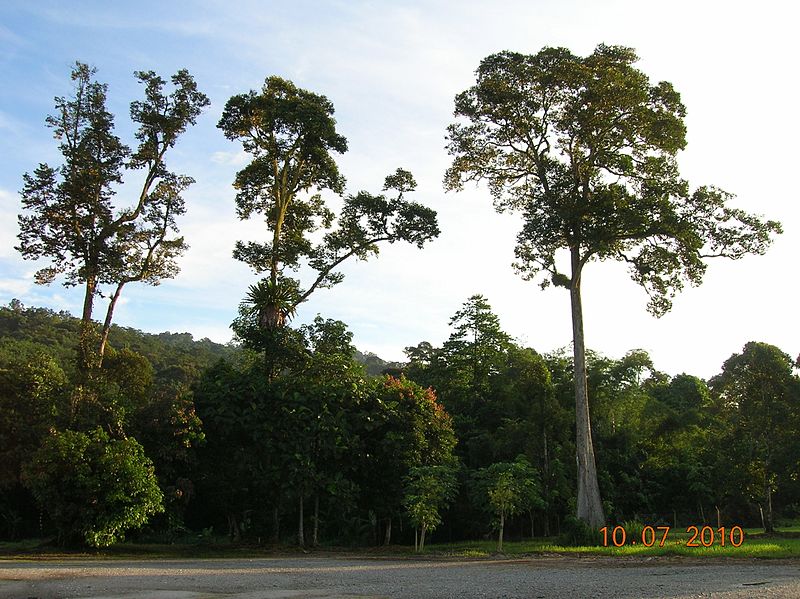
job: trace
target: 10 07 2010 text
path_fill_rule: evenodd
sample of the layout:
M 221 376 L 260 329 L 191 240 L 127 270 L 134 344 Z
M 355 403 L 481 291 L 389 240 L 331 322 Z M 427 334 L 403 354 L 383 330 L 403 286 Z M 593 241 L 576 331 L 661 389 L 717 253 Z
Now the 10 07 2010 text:
M 643 526 L 640 534 L 633 538 L 622 526 L 604 527 L 598 531 L 603 535 L 603 546 L 621 547 L 627 544 L 633 545 L 640 544 L 646 547 L 654 547 L 657 543 L 659 547 L 664 547 L 670 531 L 670 526 L 654 526 Z M 730 528 L 722 527 L 715 529 L 710 526 L 699 527 L 694 525 L 686 528 L 686 534 L 691 536 L 686 543 L 686 547 L 710 547 L 715 544 L 724 547 L 728 544 L 737 548 L 743 544 L 745 537 L 743 529 L 739 526 L 734 526 Z

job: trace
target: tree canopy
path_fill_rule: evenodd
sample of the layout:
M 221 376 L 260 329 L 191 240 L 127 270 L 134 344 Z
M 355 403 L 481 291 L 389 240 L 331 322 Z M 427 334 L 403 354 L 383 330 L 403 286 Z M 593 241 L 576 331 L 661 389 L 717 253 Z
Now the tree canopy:
M 362 192 L 344 197 L 344 205 L 338 217 L 327 207 L 321 193 L 325 191 L 343 195 L 345 182 L 332 155 L 347 151 L 347 140 L 336 131 L 333 104 L 325 97 L 297 87 L 289 81 L 273 76 L 267 78 L 261 91 L 233 96 L 228 102 L 218 126 L 229 139 L 241 141 L 245 150 L 254 158 L 235 178 L 237 215 L 244 220 L 260 214 L 264 219 L 269 240 L 261 242 L 237 242 L 233 257 L 245 262 L 257 273 L 267 273 L 267 277 L 251 287 L 240 312 L 241 317 L 234 329 L 245 340 L 254 336 L 254 331 L 281 328 L 292 318 L 297 307 L 318 288 L 332 287 L 344 278 L 336 268 L 352 256 L 363 259 L 378 253 L 378 243 L 405 241 L 421 247 L 439 234 L 435 212 L 423 205 L 405 200 L 404 196 L 416 189 L 416 182 L 408 171 L 400 169 L 386 178 L 383 190 L 392 196 Z M 314 273 L 311 282 L 304 287 L 298 279 L 288 276 L 285 270 L 297 271 L 305 263 Z M 311 233 L 325 231 L 320 242 L 314 243 Z
M 684 283 L 699 284 L 706 269 L 705 258 L 716 256 L 735 258 L 764 252 L 781 225 L 729 206 L 732 195 L 710 185 L 692 190 L 679 173 L 675 155 L 685 147 L 685 110 L 678 93 L 669 82 L 652 83 L 634 64 L 639 58 L 631 48 L 601 45 L 588 57 L 578 57 L 565 48 L 545 48 L 533 56 L 506 51 L 486 57 L 478 67 L 476 84 L 455 98 L 455 115 L 461 119 L 448 127 L 448 149 L 454 160 L 445 177 L 445 188 L 458 191 L 468 182 L 486 182 L 498 210 L 512 210 L 522 215 L 522 227 L 517 238 L 515 267 L 526 280 L 544 276 L 542 287 L 552 284 L 569 289 L 572 305 L 579 471 L 578 517 L 595 526 L 604 520 L 597 484 L 586 388 L 581 283 L 582 270 L 589 261 L 612 259 L 630 263 L 632 278 L 650 294 L 648 309 L 655 315 L 663 315 Z
M 75 86 L 72 98 L 56 97 L 56 114 L 47 117 L 46 122 L 59 142 L 63 162 L 57 169 L 41 163 L 31 174 L 24 174 L 22 206 L 27 213 L 19 216 L 19 250 L 25 259 L 49 259 L 49 265 L 38 270 L 35 276 L 36 283 L 49 284 L 59 275 L 64 275 L 66 286 L 85 285 L 80 361 L 83 367 L 91 368 L 101 364 L 115 306 L 125 285 L 139 280 L 156 286 L 161 279 L 173 277 L 178 272 L 175 260 L 187 247 L 182 237 L 171 237 L 177 230 L 175 218 L 186 212 L 181 193 L 194 181 L 189 177 L 178 175 L 167 169 L 164 157 L 209 102 L 186 70 L 180 70 L 171 78 L 172 92 L 165 92 L 166 81 L 151 71 L 141 71 L 134 74 L 144 88 L 145 99 L 131 102 L 130 118 L 139 126 L 135 135 L 140 145 L 133 152 L 114 134 L 114 117 L 106 108 L 107 86 L 92 79 L 96 70 L 78 61 L 70 74 Z M 115 206 L 113 202 L 126 171 L 144 171 L 143 181 L 131 207 Z M 104 324 L 98 340 L 92 322 L 94 301 L 104 285 L 112 286 Z

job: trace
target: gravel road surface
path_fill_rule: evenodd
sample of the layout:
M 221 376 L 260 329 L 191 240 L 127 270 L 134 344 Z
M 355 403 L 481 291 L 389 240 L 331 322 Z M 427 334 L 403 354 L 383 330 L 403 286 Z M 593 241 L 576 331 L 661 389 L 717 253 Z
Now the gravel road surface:
M 319 557 L 288 557 L 269 559 L 236 559 L 103 561 L 81 560 L 38 561 L 0 560 L 0 598 L 27 599 L 141 597 L 160 599 L 400 598 L 405 599 L 452 598 L 531 598 L 540 599 L 629 598 L 800 598 L 800 563 L 795 561 L 688 561 L 675 558 L 638 559 L 537 557 L 526 559 L 448 559 L 428 560 Z

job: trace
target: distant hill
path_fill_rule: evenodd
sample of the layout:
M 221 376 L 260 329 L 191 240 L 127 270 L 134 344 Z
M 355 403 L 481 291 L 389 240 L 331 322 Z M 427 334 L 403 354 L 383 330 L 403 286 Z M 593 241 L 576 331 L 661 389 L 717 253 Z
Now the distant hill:
M 218 344 L 206 338 L 196 341 L 190 333 L 176 333 L 166 332 L 155 334 L 147 333 L 134 328 L 112 325 L 109 337 L 109 345 L 116 350 L 127 348 L 144 356 L 151 362 L 156 374 L 180 367 L 197 373 L 217 362 L 221 358 L 231 359 L 239 350 L 236 346 Z M 81 320 L 65 311 L 57 312 L 47 308 L 27 307 L 17 300 L 12 300 L 8 307 L 0 307 L 0 341 L 7 338 L 35 343 L 46 347 L 49 353 L 54 356 L 66 371 L 72 370 L 76 361 L 76 344 Z
M 178 367 L 191 370 L 196 374 L 215 363 L 220 359 L 234 359 L 240 349 L 236 346 L 216 343 L 206 338 L 195 340 L 190 333 L 164 332 L 155 334 L 144 332 L 135 328 L 112 325 L 109 337 L 110 346 L 116 350 L 127 348 L 144 356 L 151 362 L 157 376 Z M 47 347 L 48 352 L 54 356 L 66 371 L 71 371 L 76 361 L 76 344 L 81 320 L 66 311 L 56 311 L 46 308 L 26 307 L 16 299 L 7 306 L 0 307 L 0 343 L 4 338 L 31 342 Z M 385 373 L 397 374 L 404 365 L 398 362 L 385 361 L 372 352 L 361 352 L 357 350 L 354 356 L 355 360 L 364 365 L 369 376 L 379 376 Z
M 404 368 L 405 364 L 400 362 L 390 362 L 384 360 L 372 352 L 368 352 L 364 353 L 357 350 L 353 358 L 365 366 L 368 375 L 373 376 L 379 376 L 383 374 L 396 374 Z

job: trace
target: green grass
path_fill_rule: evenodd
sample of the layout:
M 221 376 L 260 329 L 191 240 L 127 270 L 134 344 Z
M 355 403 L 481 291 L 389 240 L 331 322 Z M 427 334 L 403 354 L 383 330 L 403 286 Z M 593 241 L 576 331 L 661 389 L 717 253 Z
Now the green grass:
M 766 535 L 745 531 L 745 538 L 740 547 L 734 547 L 727 541 L 724 547 L 718 543 L 708 547 L 690 547 L 686 545 L 690 537 L 685 532 L 671 533 L 662 548 L 658 543 L 651 547 L 647 547 L 640 544 L 619 547 L 585 546 L 575 547 L 560 545 L 555 539 L 541 539 L 518 542 L 504 542 L 503 554 L 510 556 L 522 556 L 547 554 L 637 557 L 678 556 L 704 558 L 800 558 L 800 538 L 794 536 Z M 476 541 L 451 544 L 435 544 L 426 547 L 426 553 L 433 555 L 441 555 L 457 557 L 485 557 L 497 554 L 495 541 Z M 795 531 L 785 531 L 791 534 Z
M 422 556 L 432 558 L 452 558 L 525 557 L 546 555 L 585 556 L 601 556 L 635 558 L 667 556 L 680 556 L 690 558 L 800 558 L 800 527 L 788 527 L 773 535 L 765 535 L 757 529 L 745 529 L 745 541 L 738 549 L 728 543 L 723 547 L 718 544 L 708 547 L 686 547 L 689 536 L 684 532 L 670 533 L 664 547 L 654 546 L 649 548 L 639 544 L 620 547 L 605 547 L 591 546 L 575 547 L 560 545 L 556 539 L 539 539 L 517 542 L 505 542 L 502 554 L 496 552 L 496 540 L 487 540 L 427 545 Z M 279 547 L 229 543 L 221 538 L 202 543 L 165 545 L 159 544 L 123 543 L 97 551 L 83 550 L 64 550 L 48 545 L 43 545 L 40 539 L 11 542 L 0 542 L 0 559 L 65 559 L 88 558 L 113 559 L 236 558 L 294 556 L 306 554 L 292 544 Z M 387 548 L 368 547 L 358 548 L 325 547 L 306 552 L 315 555 L 332 555 L 355 557 L 408 557 L 417 556 L 412 547 L 395 545 Z

